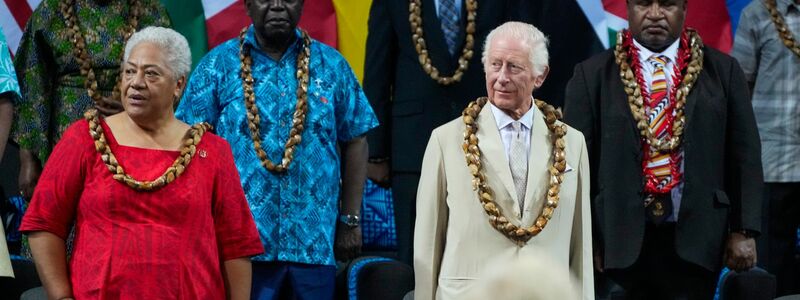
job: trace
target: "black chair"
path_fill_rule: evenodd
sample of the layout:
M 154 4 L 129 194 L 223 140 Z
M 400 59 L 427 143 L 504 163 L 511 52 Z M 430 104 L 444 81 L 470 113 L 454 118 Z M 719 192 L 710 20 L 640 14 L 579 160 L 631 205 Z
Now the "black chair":
M 739 272 L 731 271 L 724 275 L 721 281 L 719 300 L 773 300 L 776 295 L 776 280 L 775 276 L 760 268 L 754 268 L 744 272 Z
M 15 278 L 4 277 L 0 277 L 0 299 L 7 300 L 15 300 L 19 299 L 21 294 L 27 290 L 40 286 L 41 284 L 33 262 L 26 260 L 12 259 L 12 267 L 15 274 Z
M 372 256 L 364 256 L 355 259 L 348 264 L 344 272 L 339 276 L 337 287 L 339 288 L 337 294 L 337 299 L 362 300 L 402 300 L 405 295 L 414 288 L 414 278 L 413 269 L 409 266 L 399 261 L 384 257 Z

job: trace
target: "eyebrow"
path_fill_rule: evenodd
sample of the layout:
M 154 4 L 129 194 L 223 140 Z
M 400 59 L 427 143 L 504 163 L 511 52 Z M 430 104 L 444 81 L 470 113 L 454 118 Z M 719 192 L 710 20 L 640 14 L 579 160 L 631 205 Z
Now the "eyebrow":
M 141 67 L 145 68 L 154 67 L 160 69 L 162 69 L 163 68 L 156 64 L 146 64 Z M 139 67 L 138 65 L 130 61 L 129 61 L 125 63 L 127 64 L 135 67 Z

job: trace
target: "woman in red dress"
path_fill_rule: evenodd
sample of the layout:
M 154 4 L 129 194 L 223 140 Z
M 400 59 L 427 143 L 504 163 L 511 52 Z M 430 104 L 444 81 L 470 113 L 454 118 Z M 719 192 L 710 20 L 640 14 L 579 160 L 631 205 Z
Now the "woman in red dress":
M 123 112 L 103 119 L 94 111 L 87 112 L 86 118 L 71 125 L 53 151 L 40 179 L 20 230 L 28 234 L 37 269 L 49 299 L 249 299 L 251 275 L 250 256 L 261 254 L 263 250 L 235 168 L 230 147 L 226 141 L 206 131 L 211 128 L 206 124 L 188 125 L 175 118 L 173 108 L 185 85 L 191 62 L 187 41 L 175 31 L 158 27 L 148 27 L 133 35 L 127 43 L 121 71 Z M 67 258 L 64 241 L 73 222 L 75 226 L 74 248 L 71 257 Z

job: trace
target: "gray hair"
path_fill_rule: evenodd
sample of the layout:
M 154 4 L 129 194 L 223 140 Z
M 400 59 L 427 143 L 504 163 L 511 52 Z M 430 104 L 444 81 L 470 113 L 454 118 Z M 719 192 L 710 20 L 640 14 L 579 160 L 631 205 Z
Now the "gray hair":
M 157 46 L 163 51 L 168 68 L 173 72 L 176 79 L 187 76 L 191 70 L 191 53 L 186 38 L 174 30 L 169 28 L 151 26 L 140 30 L 132 35 L 126 43 L 123 62 L 128 61 L 131 52 L 135 47 L 141 43 L 151 43 Z
M 482 62 L 485 66 L 487 57 L 491 47 L 491 42 L 494 38 L 501 37 L 511 38 L 522 42 L 529 51 L 529 61 L 533 69 L 533 75 L 537 76 L 542 74 L 549 65 L 548 40 L 546 36 L 538 29 L 534 26 L 526 23 L 512 21 L 504 23 L 490 32 L 486 38 L 484 45 L 484 49 L 482 53 Z

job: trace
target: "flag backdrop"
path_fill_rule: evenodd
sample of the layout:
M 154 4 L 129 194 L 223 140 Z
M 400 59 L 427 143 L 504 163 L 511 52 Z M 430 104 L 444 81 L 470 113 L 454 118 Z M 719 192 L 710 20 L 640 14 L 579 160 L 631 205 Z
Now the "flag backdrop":
M 175 29 L 187 37 L 192 51 L 193 62 L 195 65 L 209 49 L 231 38 L 236 37 L 241 29 L 251 23 L 242 0 L 160 0 L 168 11 Z M 360 79 L 363 66 L 367 19 L 371 0 L 305 0 L 302 18 L 299 26 L 307 30 L 312 37 L 341 51 L 353 67 Z M 26 22 L 35 8 L 43 0 L 0 0 L 0 27 L 2 27 L 12 53 L 16 51 Z M 345 47 L 336 47 L 341 43 L 346 43 Z
M 369 8 L 371 0 L 306 0 L 300 26 L 308 31 L 312 37 L 340 50 L 347 59 L 360 79 L 362 75 Z M 186 36 L 189 41 L 194 64 L 211 48 L 228 39 L 235 37 L 241 28 L 250 23 L 242 0 L 161 0 L 167 9 L 172 19 L 174 28 Z M 707 44 L 726 52 L 730 50 L 735 29 L 740 11 L 751 0 L 689 0 L 688 26 L 697 27 Z M 588 20 L 597 38 L 605 48 L 611 47 L 614 41 L 616 32 L 627 27 L 625 4 L 625 0 L 568 0 L 577 2 L 580 11 Z M 25 23 L 41 0 L 0 0 L 0 23 L 10 48 L 14 53 L 19 43 Z M 558 9 L 573 9 L 571 3 L 560 2 Z M 551 38 L 559 33 L 553 31 L 548 31 Z

